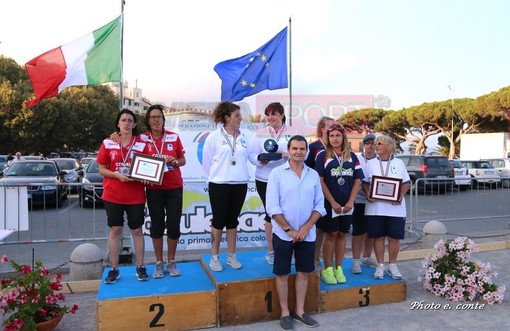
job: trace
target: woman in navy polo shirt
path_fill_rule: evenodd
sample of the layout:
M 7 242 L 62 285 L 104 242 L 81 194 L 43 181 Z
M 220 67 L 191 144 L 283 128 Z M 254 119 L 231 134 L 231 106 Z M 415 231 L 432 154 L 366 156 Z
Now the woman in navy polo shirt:
M 322 250 L 324 262 L 324 268 L 321 272 L 322 279 L 329 284 L 345 283 L 346 279 L 342 267 L 346 246 L 346 235 L 349 231 L 352 222 L 355 198 L 361 184 L 361 180 L 364 176 L 357 156 L 349 150 L 347 137 L 344 128 L 337 123 L 328 127 L 325 144 L 327 149 L 317 155 L 315 168 L 321 178 L 321 184 L 325 199 L 326 214 L 321 225 L 325 235 Z M 333 267 L 332 263 L 333 257 L 335 262 Z

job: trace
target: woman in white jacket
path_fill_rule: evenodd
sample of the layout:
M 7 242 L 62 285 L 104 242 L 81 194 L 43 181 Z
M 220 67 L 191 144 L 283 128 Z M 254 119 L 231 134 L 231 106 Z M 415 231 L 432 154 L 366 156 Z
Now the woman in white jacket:
M 213 216 L 211 227 L 212 255 L 209 265 L 212 271 L 221 272 L 223 268 L 218 256 L 223 229 L 226 228 L 228 252 L 227 263 L 234 269 L 239 269 L 243 266 L 237 259 L 235 254 L 237 234 L 238 219 L 246 196 L 249 177 L 247 163 L 248 149 L 246 136 L 240 130 L 242 119 L 239 106 L 230 102 L 222 102 L 214 109 L 212 117 L 219 127 L 208 136 L 203 149 L 203 168 L 205 175 L 208 179 L 208 190 Z
M 271 170 L 284 163 L 288 160 L 287 145 L 290 136 L 286 134 L 286 119 L 283 106 L 280 102 L 269 103 L 265 111 L 267 125 L 257 132 L 256 136 L 251 140 L 248 157 L 250 162 L 256 166 L 255 175 L 255 180 L 257 191 L 262 201 L 264 208 L 266 208 L 266 193 L 267 183 Z M 264 218 L 265 222 L 265 232 L 268 249 L 266 256 L 266 260 L 269 264 L 273 264 L 274 258 L 274 254 L 272 242 L 272 232 L 271 217 L 266 213 Z

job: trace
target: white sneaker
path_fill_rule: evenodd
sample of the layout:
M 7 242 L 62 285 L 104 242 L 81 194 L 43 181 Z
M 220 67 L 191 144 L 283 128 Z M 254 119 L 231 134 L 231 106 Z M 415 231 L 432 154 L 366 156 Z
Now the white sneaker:
M 375 271 L 374 276 L 375 279 L 383 279 L 384 277 L 384 264 L 380 263 L 382 264 L 378 264 Z
M 396 264 L 389 264 L 388 271 L 388 273 L 393 279 L 398 280 L 402 279 L 402 276 L 397 267 Z
M 274 263 L 274 251 L 271 251 L 266 254 L 265 258 L 268 264 L 273 265 Z
M 378 265 L 377 261 L 371 257 L 366 257 L 368 258 L 362 258 L 361 260 L 361 264 L 365 266 L 371 267 L 372 268 L 376 268 Z
M 353 259 L 352 262 L 352 273 L 356 274 L 360 274 L 362 273 L 361 264 L 359 259 Z
M 229 265 L 234 269 L 238 269 L 242 268 L 242 264 L 238 261 L 235 254 L 231 255 L 230 254 L 227 258 L 227 265 Z
M 209 265 L 212 271 L 220 272 L 224 269 L 223 268 L 220 261 L 218 256 L 212 256 L 210 260 L 210 261 Z

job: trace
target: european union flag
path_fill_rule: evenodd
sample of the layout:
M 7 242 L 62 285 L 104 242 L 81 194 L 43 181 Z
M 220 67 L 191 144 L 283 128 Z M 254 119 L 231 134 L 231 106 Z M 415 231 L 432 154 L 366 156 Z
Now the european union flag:
M 272 90 L 284 88 L 288 88 L 287 67 L 287 26 L 268 42 L 254 52 L 245 55 L 238 58 L 224 61 L 217 64 L 214 69 L 222 81 L 222 88 L 221 101 L 237 101 L 241 100 L 245 97 L 250 96 L 267 89 Z

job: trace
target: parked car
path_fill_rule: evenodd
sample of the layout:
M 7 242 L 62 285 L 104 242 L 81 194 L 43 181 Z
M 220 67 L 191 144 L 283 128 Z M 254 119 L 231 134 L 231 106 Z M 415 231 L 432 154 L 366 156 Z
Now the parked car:
M 1 176 L 4 170 L 7 166 L 7 156 L 3 155 L 0 155 L 0 176 Z
M 57 164 L 60 169 L 66 172 L 66 179 L 68 183 L 72 184 L 76 184 L 80 183 L 84 175 L 84 169 L 80 162 L 73 158 L 54 158 L 50 159 Z M 78 192 L 78 185 L 70 185 L 71 192 Z
M 431 189 L 439 191 L 446 191 L 452 188 L 454 176 L 454 169 L 447 157 L 441 156 L 411 155 L 398 155 L 397 157 L 403 161 L 408 172 L 414 188 L 417 180 L 422 178 L 426 179 L 418 181 L 419 186 L 417 191 L 423 191 L 426 189 Z M 441 180 L 439 179 L 453 179 L 451 180 Z
M 468 189 L 472 184 L 471 177 L 467 168 L 463 166 L 463 164 L 458 160 L 450 160 L 454 168 L 455 176 L 455 185 L 460 189 L 458 190 L 464 191 Z
M 499 158 L 495 159 L 486 159 L 486 161 L 489 161 L 494 167 L 496 171 L 496 174 L 503 178 L 501 180 L 501 185 L 505 188 L 509 188 L 510 186 L 510 158 Z
M 86 170 L 88 166 L 91 161 L 96 159 L 96 157 L 85 157 L 81 159 L 80 162 L 84 169 L 86 172 Z
M 489 184 L 492 188 L 496 188 L 501 181 L 499 177 L 496 172 L 496 170 L 492 164 L 488 161 L 476 160 L 461 160 L 461 162 L 468 170 L 472 178 L 472 185 L 477 188 L 481 184 Z
M 103 183 L 103 176 L 99 174 L 98 164 L 94 158 L 89 164 L 82 179 L 82 184 L 81 188 L 79 192 L 79 196 L 80 206 L 84 207 L 89 206 L 95 203 L 102 203 Z
M 26 156 L 24 156 L 22 157 L 26 160 L 43 160 L 47 159 L 46 157 L 34 155 L 30 155 Z
M 0 179 L 0 185 L 11 186 L 28 186 L 28 193 L 29 207 L 31 204 L 38 205 L 54 205 L 61 207 L 63 202 L 67 197 L 66 172 L 60 170 L 54 162 L 43 160 L 26 160 L 13 163 L 5 173 L 2 179 Z

